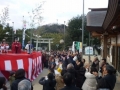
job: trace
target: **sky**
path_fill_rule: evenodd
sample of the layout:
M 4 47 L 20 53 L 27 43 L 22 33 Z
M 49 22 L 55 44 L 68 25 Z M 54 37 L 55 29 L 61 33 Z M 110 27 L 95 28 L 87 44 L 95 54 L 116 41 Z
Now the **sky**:
M 43 17 L 43 18 L 39 25 L 51 24 L 53 23 L 64 24 L 64 20 L 65 22 L 66 26 L 70 19 L 74 17 L 82 14 L 83 12 L 83 0 L 0 0 L 0 14 L 2 14 L 2 10 L 6 7 L 10 8 L 9 9 L 9 21 L 6 21 L 11 25 L 9 26 L 13 26 L 12 22 L 14 22 L 14 28 L 16 29 L 20 28 L 21 29 L 23 25 L 23 17 L 24 15 L 24 20 L 26 20 L 27 24 L 26 23 L 26 28 L 30 28 L 29 22 L 30 23 L 33 21 L 30 18 L 30 16 L 34 16 L 31 11 L 38 7 L 41 3 L 43 3 L 41 9 L 42 14 L 35 14 L 35 15 Z M 89 11 L 91 11 L 87 8 L 107 8 L 108 6 L 108 0 L 84 0 L 84 11 L 86 16 Z M 37 25 L 39 24 L 35 24 L 35 27 L 39 26 Z

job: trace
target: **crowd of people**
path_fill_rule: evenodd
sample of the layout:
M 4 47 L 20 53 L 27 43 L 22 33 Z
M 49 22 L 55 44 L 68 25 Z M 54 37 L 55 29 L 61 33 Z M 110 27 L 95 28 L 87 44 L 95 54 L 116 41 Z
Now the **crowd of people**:
M 15 72 L 11 72 L 11 73 L 8 80 L 9 80 L 10 84 L 10 90 L 33 90 L 33 87 L 31 81 L 25 77 L 25 70 L 23 69 L 19 69 Z M 4 77 L 0 77 L 0 90 L 8 90 L 7 86 L 6 85 L 6 78 Z
M 48 75 L 43 77 L 39 80 L 39 84 L 43 85 L 43 90 L 113 90 L 115 86 L 116 80 L 116 71 L 113 66 L 109 65 L 106 60 L 106 59 L 99 60 L 97 56 L 95 58 L 92 62 L 92 63 L 87 62 L 86 60 L 81 58 L 81 54 L 78 52 L 73 53 L 70 51 L 61 51 L 63 52 L 57 51 L 52 51 L 49 53 L 42 53 L 42 63 L 43 68 L 47 68 L 49 71 Z M 15 72 L 11 72 L 11 74 L 9 78 L 11 90 L 34 90 L 34 89 L 30 80 L 25 77 L 25 71 L 24 69 L 20 69 Z M 0 77 L 0 90 L 7 90 L 6 84 L 6 80 L 4 77 Z M 99 62 L 102 61 L 102 63 Z M 101 72 L 101 76 L 100 74 Z
M 106 59 L 99 60 L 97 56 L 95 56 L 94 60 L 90 60 L 93 62 L 91 64 L 84 59 L 81 59 L 81 56 L 79 52 L 72 53 L 71 51 L 65 52 L 66 51 L 58 52 L 54 52 L 54 51 L 49 54 L 51 55 L 46 55 L 44 52 L 43 59 L 42 58 L 44 66 L 49 69 L 50 73 L 47 75 L 47 79 L 46 77 L 42 77 L 39 82 L 42 86 L 43 84 L 43 90 L 113 90 L 115 86 L 116 80 L 116 72 L 115 68 L 107 63 Z M 99 62 L 102 61 L 102 63 Z

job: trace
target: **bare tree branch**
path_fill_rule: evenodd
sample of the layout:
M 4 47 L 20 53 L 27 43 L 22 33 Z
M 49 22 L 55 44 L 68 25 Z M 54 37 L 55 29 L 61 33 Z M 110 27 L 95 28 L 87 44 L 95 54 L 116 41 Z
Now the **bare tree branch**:
M 2 10 L 2 14 L 0 15 L 0 19 L 1 23 L 3 26 L 6 25 L 7 21 L 11 20 L 9 18 L 9 9 L 10 8 L 6 7 Z

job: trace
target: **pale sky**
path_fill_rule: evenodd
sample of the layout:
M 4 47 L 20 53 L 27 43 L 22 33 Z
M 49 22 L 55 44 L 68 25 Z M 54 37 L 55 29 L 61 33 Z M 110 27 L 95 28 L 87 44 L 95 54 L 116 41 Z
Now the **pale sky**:
M 2 9 L 7 6 L 9 7 L 9 13 L 10 21 L 8 21 L 10 24 L 11 26 L 13 21 L 14 23 L 14 27 L 15 29 L 20 28 L 21 30 L 22 26 L 23 17 L 24 15 L 24 19 L 28 22 L 30 22 L 30 20 L 28 12 L 32 12 L 32 8 L 33 10 L 41 1 L 45 1 L 45 2 L 42 7 L 42 12 L 41 16 L 43 17 L 43 22 L 42 20 L 41 25 L 48 24 L 57 23 L 58 20 L 58 24 L 64 24 L 64 20 L 65 21 L 67 26 L 68 21 L 73 17 L 78 16 L 76 15 L 81 15 L 83 11 L 83 0 L 0 0 L 0 14 L 2 10 Z M 85 6 L 84 4 L 85 8 L 84 6 L 85 13 L 86 15 L 89 11 L 88 8 L 107 8 L 108 6 L 108 0 L 84 0 L 85 2 Z M 27 25 L 27 28 L 29 28 L 29 25 Z

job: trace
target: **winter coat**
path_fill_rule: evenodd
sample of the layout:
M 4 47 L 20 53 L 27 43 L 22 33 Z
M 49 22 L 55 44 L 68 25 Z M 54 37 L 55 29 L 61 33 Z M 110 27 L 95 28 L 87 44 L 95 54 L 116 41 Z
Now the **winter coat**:
M 111 89 L 103 88 L 101 88 L 99 89 L 96 90 L 109 90 Z
M 99 60 L 98 59 L 92 63 L 92 67 L 95 67 L 99 72 Z
M 71 74 L 73 78 L 72 86 L 73 85 L 75 85 L 76 73 L 75 69 L 73 68 L 69 68 L 71 69 L 67 69 L 67 72 Z
M 44 76 L 43 78 L 40 79 L 39 82 L 42 86 L 43 84 L 43 90 L 55 90 L 56 82 L 56 80 L 52 80 L 52 84 L 49 79 L 47 80 L 46 81 Z
M 86 79 L 82 87 L 83 90 L 96 90 L 96 86 L 97 82 L 96 80 L 96 76 L 90 73 L 91 72 L 86 72 L 85 75 Z
M 24 77 L 25 78 L 21 78 L 17 79 L 14 81 L 13 82 L 11 85 L 11 90 L 18 90 L 18 83 L 23 80 L 26 79 L 30 81 L 30 80 Z M 31 83 L 32 90 L 33 90 L 33 87 Z
M 68 61 L 67 60 L 63 60 L 62 68 L 65 70 L 66 70 L 68 63 Z
M 76 78 L 75 82 L 76 86 L 80 88 L 81 89 L 83 84 L 85 80 L 86 79 L 84 75 L 85 75 L 85 73 L 86 69 L 83 67 L 79 67 L 79 70 L 77 67 L 76 74 Z
M 116 81 L 116 77 L 113 73 L 112 75 L 108 74 L 101 79 L 104 79 L 106 83 L 106 85 L 107 87 L 104 88 L 110 88 L 108 89 L 113 90 L 115 86 Z M 99 83 L 100 79 L 99 81 L 98 79 L 98 85 Z
M 15 79 L 15 77 L 13 76 L 9 76 L 9 77 L 10 86 Z
M 71 85 L 72 86 L 66 86 L 63 88 L 59 90 L 81 90 L 79 88 Z
M 67 60 L 68 64 L 73 62 L 73 59 L 70 55 L 69 58 Z
M 64 84 L 62 80 L 62 76 L 57 75 L 55 76 L 56 82 L 56 90 L 59 90 L 63 88 L 64 86 Z

